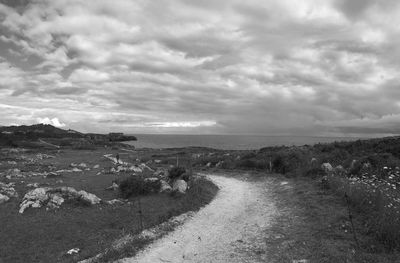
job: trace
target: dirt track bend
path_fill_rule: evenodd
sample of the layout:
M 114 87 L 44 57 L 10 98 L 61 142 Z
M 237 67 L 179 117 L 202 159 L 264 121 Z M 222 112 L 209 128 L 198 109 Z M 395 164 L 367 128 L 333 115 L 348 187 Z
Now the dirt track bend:
M 142 251 L 135 258 L 127 258 L 120 261 L 125 263 L 138 262 L 148 263 L 167 262 L 242 262 L 268 262 L 268 257 L 265 253 L 265 237 L 262 232 L 268 228 L 272 219 L 277 213 L 272 199 L 268 192 L 270 186 L 264 178 L 257 182 L 220 176 L 208 175 L 221 189 L 213 201 L 194 215 L 191 219 L 171 233 L 155 242 Z

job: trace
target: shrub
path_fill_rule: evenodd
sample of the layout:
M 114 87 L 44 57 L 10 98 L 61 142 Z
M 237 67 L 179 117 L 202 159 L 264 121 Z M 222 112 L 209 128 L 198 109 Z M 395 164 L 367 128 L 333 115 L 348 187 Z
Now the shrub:
M 169 170 L 169 178 L 173 180 L 174 179 L 178 178 L 187 171 L 186 170 L 184 167 L 178 166 L 176 166 L 170 169 Z
M 151 193 L 158 192 L 161 187 L 161 182 L 159 181 L 146 181 L 144 178 L 140 177 L 132 176 L 122 181 L 119 186 L 120 191 L 123 198 L 127 198 L 133 196 L 146 195 Z

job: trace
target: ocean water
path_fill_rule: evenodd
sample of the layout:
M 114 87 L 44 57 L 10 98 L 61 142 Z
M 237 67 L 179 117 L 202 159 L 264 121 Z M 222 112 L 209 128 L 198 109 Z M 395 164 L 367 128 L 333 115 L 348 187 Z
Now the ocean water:
M 258 149 L 269 146 L 298 146 L 307 144 L 310 145 L 317 143 L 325 143 L 337 141 L 347 141 L 356 140 L 360 138 L 348 137 L 319 137 L 297 136 L 264 136 L 242 135 L 188 135 L 154 134 L 136 134 L 138 141 L 131 141 L 126 143 L 133 145 L 137 148 L 154 148 L 158 149 L 165 148 L 174 148 L 194 146 L 203 147 L 208 147 L 216 149 L 233 150 L 245 150 Z

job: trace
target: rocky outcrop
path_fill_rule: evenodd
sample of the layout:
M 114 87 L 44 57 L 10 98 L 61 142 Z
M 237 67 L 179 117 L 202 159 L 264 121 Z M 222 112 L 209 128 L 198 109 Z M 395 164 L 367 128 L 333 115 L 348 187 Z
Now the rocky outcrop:
M 95 195 L 82 190 L 78 191 L 71 187 L 58 187 L 54 188 L 48 187 L 40 187 L 32 190 L 26 193 L 20 205 L 19 213 L 23 213 L 26 209 L 30 207 L 35 208 L 39 208 L 47 205 L 48 208 L 54 209 L 58 208 L 63 204 L 65 200 L 70 199 L 82 200 L 87 203 L 93 205 L 99 204 L 102 200 Z

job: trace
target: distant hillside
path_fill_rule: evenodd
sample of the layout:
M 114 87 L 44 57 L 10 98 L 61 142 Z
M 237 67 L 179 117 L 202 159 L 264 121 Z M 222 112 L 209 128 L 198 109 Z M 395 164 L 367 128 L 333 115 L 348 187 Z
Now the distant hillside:
M 50 139 L 54 143 L 60 142 L 65 144 L 72 140 L 78 140 L 82 142 L 100 144 L 103 142 L 116 142 L 136 140 L 138 139 L 134 136 L 128 136 L 121 133 L 97 134 L 89 133 L 87 134 L 72 130 L 71 129 L 67 130 L 61 129 L 48 124 L 37 124 L 28 126 L 27 125 L 15 126 L 0 126 L 0 146 L 18 146 L 27 142 L 36 142 L 40 139 Z

